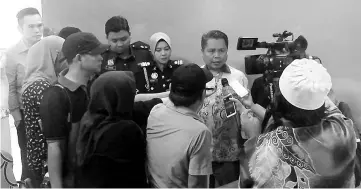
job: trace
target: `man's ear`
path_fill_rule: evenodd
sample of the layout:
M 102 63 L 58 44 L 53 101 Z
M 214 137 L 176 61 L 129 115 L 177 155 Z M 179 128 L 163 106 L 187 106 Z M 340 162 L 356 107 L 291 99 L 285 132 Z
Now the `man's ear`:
M 76 58 L 80 63 L 82 59 L 82 57 L 79 53 L 78 55 L 77 53 Z
M 22 26 L 18 24 L 17 28 L 20 33 L 23 34 L 23 30 Z

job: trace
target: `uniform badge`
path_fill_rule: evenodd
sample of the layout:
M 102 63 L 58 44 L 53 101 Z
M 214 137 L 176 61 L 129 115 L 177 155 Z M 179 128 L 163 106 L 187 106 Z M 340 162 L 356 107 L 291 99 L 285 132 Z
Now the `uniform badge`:
M 145 67 L 150 66 L 150 62 L 142 62 L 137 64 L 140 65 L 138 66 Z
M 158 74 L 156 73 L 152 73 L 151 76 L 152 79 L 157 79 L 158 78 Z
M 173 63 L 177 65 L 182 65 L 183 63 L 183 61 L 182 60 L 178 60 Z
M 114 64 L 114 60 L 113 59 L 109 59 L 107 62 L 107 64 L 105 68 L 105 69 L 109 71 L 115 71 L 116 69 L 115 65 Z

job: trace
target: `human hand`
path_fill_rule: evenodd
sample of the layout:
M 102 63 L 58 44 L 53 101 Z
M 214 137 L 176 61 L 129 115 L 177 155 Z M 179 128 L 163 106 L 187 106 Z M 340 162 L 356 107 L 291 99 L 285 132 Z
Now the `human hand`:
M 254 103 L 253 101 L 252 94 L 251 96 L 250 91 L 247 95 L 241 98 L 241 101 L 244 106 L 249 109 Z
M 11 113 L 12 117 L 13 115 L 14 123 L 15 127 L 18 127 L 20 124 L 22 119 L 22 115 L 21 114 L 20 109 L 15 109 L 17 110 L 13 110 Z
M 246 136 L 246 138 L 251 138 L 260 134 L 261 132 L 261 122 L 254 114 L 251 109 L 246 109 L 248 110 L 243 111 L 241 115 L 241 130 Z
M 241 113 L 247 109 L 243 106 L 243 105 L 238 99 L 234 98 L 230 98 L 229 100 L 233 102 L 234 102 L 237 112 Z
M 17 120 L 19 121 L 14 121 L 14 124 L 17 129 L 19 125 L 20 125 L 21 121 L 22 120 Z

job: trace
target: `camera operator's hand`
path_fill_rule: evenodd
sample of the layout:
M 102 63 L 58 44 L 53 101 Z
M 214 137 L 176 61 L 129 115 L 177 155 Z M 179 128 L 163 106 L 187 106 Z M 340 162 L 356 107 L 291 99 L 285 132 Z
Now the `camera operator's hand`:
M 237 104 L 241 101 L 235 100 L 237 99 L 232 100 L 234 98 L 229 99 L 235 102 L 237 111 L 239 111 L 241 114 L 244 110 L 251 109 L 256 116 L 257 116 L 260 121 L 263 121 L 265 115 L 266 109 L 261 106 L 258 104 L 254 104 L 253 101 L 251 94 L 249 93 L 248 95 L 243 97 L 241 100 L 242 100 L 242 104 L 241 105 Z
M 261 124 L 262 124 L 258 117 L 256 116 L 252 110 L 248 109 L 244 111 L 243 111 L 241 115 L 241 131 L 245 134 L 247 139 L 252 138 L 261 134 L 261 128 L 262 128 Z
M 248 109 L 250 109 L 254 103 L 253 104 L 252 94 L 251 96 L 250 91 L 247 95 L 242 98 L 242 101 L 241 101 L 244 106 Z
M 239 100 L 234 98 L 230 98 L 229 100 L 233 102 L 234 102 L 236 109 L 237 112 L 241 113 L 247 109 L 243 106 L 243 105 Z

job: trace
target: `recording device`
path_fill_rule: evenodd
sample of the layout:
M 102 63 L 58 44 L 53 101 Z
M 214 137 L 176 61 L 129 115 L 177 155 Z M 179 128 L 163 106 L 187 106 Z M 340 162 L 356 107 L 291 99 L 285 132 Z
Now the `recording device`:
M 224 106 L 225 106 L 226 114 L 227 118 L 231 117 L 236 114 L 236 108 L 234 102 L 229 99 L 232 98 L 232 94 L 228 94 L 227 96 L 223 98 Z
M 243 37 L 239 37 L 237 45 L 237 50 L 254 50 L 258 48 L 264 48 L 268 50 L 265 54 L 249 55 L 245 57 L 245 70 L 246 74 L 250 75 L 259 74 L 263 74 L 265 92 L 270 100 L 271 101 L 266 114 L 270 115 L 275 113 L 275 106 L 274 97 L 275 91 L 279 90 L 277 77 L 278 79 L 284 70 L 292 61 L 296 59 L 309 58 L 316 58 L 318 57 L 307 56 L 306 51 L 308 44 L 307 40 L 301 35 L 295 40 L 292 32 L 285 31 L 281 33 L 276 33 L 271 36 L 277 38 L 275 42 L 259 42 L 257 38 Z M 264 123 L 261 125 L 266 126 L 265 118 Z M 292 36 L 292 40 L 288 38 Z
M 239 37 L 237 45 L 237 50 L 254 50 L 258 48 L 264 48 L 268 49 L 267 54 L 249 55 L 245 57 L 245 72 L 250 75 L 257 74 L 261 74 L 268 73 L 272 74 L 276 77 L 280 77 L 282 72 L 293 60 L 297 59 L 306 58 L 305 50 L 307 49 L 308 42 L 301 34 L 297 39 L 293 41 L 293 33 L 286 31 L 282 33 L 276 33 L 272 35 L 279 38 L 274 42 L 258 42 L 258 38 L 249 38 Z M 288 40 L 286 39 L 292 35 L 292 40 Z

